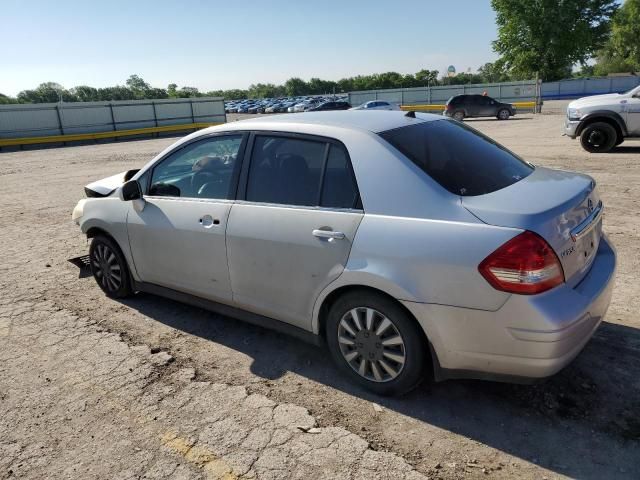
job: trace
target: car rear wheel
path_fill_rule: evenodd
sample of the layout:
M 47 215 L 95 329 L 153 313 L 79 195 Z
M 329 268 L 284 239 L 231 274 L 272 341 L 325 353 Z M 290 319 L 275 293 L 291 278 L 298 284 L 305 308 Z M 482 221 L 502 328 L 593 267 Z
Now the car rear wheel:
M 326 333 L 328 346 L 334 360 L 341 370 L 354 381 L 373 392 L 382 395 L 399 395 L 407 392 L 416 387 L 423 378 L 425 359 L 425 347 L 422 334 L 417 324 L 400 306 L 390 299 L 365 291 L 349 293 L 337 300 L 331 308 L 328 315 Z
M 464 111 L 458 110 L 459 111 L 455 111 L 453 115 L 453 118 L 458 121 L 463 121 L 464 117 L 465 119 L 465 115 Z
M 584 149 L 593 153 L 604 153 L 609 151 L 615 146 L 618 139 L 617 132 L 613 126 L 604 122 L 596 122 L 587 126 L 582 132 L 580 138 L 581 144 Z
M 510 113 L 508 109 L 500 109 L 497 114 L 497 118 L 500 120 L 505 120 L 509 119 L 510 115 Z
M 89 251 L 91 271 L 97 283 L 107 296 L 113 298 L 122 298 L 128 296 L 132 293 L 128 268 L 123 255 L 118 247 L 113 240 L 106 236 L 100 235 L 93 238 Z

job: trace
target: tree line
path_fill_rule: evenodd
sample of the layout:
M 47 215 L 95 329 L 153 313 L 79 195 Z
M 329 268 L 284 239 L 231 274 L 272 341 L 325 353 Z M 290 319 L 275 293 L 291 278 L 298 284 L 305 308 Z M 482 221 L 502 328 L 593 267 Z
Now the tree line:
M 422 69 L 414 74 L 390 72 L 344 78 L 336 81 L 313 78 L 307 81 L 296 77 L 288 79 L 284 84 L 261 83 L 253 84 L 247 89 L 216 90 L 204 92 L 192 87 L 170 84 L 165 88 L 152 87 L 138 75 L 131 75 L 123 85 L 101 88 L 78 86 L 68 89 L 54 82 L 43 83 L 34 89 L 21 91 L 15 98 L 0 94 L 0 103 L 42 103 L 181 98 L 212 96 L 234 99 L 313 95 L 375 89 L 402 88 L 448 84 L 486 83 L 539 78 L 545 81 L 552 81 L 571 77 L 598 76 L 622 72 L 640 72 L 640 0 L 625 0 L 621 7 L 615 0 L 492 0 L 491 4 L 496 13 L 497 39 L 491 44 L 500 57 L 497 61 L 483 64 L 475 73 L 463 72 L 452 77 L 439 75 L 439 70 Z M 580 70 L 573 71 L 575 65 L 580 65 Z
M 455 84 L 489 81 L 482 68 L 475 74 L 462 74 L 455 77 L 438 80 L 438 70 L 422 70 L 414 74 L 402 74 L 395 72 L 389 72 L 345 78 L 335 81 L 312 78 L 308 81 L 296 77 L 288 79 L 284 84 L 261 83 L 253 84 L 247 89 L 240 89 L 201 91 L 194 87 L 184 86 L 179 88 L 174 82 L 165 88 L 153 87 L 138 75 L 131 75 L 124 84 L 112 87 L 98 88 L 83 85 L 67 89 L 55 82 L 46 82 L 33 89 L 21 91 L 15 98 L 0 94 L 0 103 L 40 103 L 75 102 L 154 99 L 189 98 L 207 96 L 222 97 L 229 99 L 276 97 L 339 93 L 359 90 L 412 87 L 438 85 L 444 82 Z M 492 69 L 487 68 L 487 73 Z

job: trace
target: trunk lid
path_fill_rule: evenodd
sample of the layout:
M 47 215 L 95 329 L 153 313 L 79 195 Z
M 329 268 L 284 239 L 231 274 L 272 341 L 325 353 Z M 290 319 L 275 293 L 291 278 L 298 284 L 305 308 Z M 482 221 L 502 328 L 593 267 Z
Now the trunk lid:
M 566 282 L 572 287 L 582 279 L 589 269 L 597 251 L 602 229 L 602 205 L 593 179 L 585 175 L 537 167 L 529 176 L 505 188 L 485 195 L 461 197 L 462 205 L 483 222 L 493 225 L 517 228 L 533 231 L 543 237 L 555 251 L 563 267 Z

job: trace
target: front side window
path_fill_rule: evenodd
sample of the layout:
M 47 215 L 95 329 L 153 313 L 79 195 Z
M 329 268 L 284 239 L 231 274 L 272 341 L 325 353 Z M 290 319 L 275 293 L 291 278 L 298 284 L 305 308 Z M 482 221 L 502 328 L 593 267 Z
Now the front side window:
M 149 189 L 149 195 L 156 196 L 219 199 L 226 199 L 231 198 L 233 181 L 239 163 L 238 155 L 242 142 L 243 134 L 208 138 L 189 145 L 171 154 L 153 169 Z
M 246 200 L 256 202 L 306 206 L 318 206 L 321 179 L 327 144 L 322 142 L 274 136 L 257 136 L 254 143 L 247 186 Z
M 435 181 L 450 192 L 462 196 L 482 195 L 499 190 L 515 183 L 531 174 L 534 169 L 532 165 L 522 160 L 507 149 L 479 132 L 464 124 L 448 120 L 436 120 L 386 131 L 380 134 L 383 138 L 417 165 Z

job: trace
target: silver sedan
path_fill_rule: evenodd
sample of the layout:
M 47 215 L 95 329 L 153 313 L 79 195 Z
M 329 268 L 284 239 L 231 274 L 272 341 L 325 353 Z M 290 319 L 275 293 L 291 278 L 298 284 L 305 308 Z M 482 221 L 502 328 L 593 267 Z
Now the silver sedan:
M 398 394 L 412 389 L 429 373 L 437 380 L 460 377 L 520 381 L 550 376 L 564 367 L 580 352 L 602 320 L 610 302 L 616 262 L 615 251 L 602 231 L 603 205 L 592 177 L 534 166 L 468 126 L 440 116 L 400 112 L 347 111 L 307 113 L 242 121 L 201 130 L 178 141 L 141 168 L 92 183 L 72 214 L 84 234 L 91 238 L 90 263 L 96 282 L 109 297 L 121 297 L 142 291 L 177 299 L 328 346 L 328 351 L 339 367 L 356 382 L 378 394 Z

